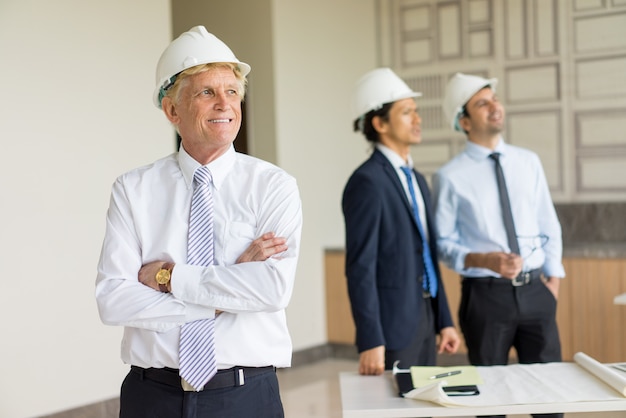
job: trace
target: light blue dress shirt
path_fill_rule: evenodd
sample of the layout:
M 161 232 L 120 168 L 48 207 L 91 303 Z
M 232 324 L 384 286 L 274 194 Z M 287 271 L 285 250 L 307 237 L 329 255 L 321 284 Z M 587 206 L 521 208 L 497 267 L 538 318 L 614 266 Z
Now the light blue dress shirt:
M 463 269 L 467 253 L 510 252 L 503 222 L 493 160 L 488 157 L 493 152 L 499 152 L 510 199 L 521 255 L 524 260 L 523 271 L 541 268 L 546 276 L 565 277 L 562 261 L 562 248 L 561 227 L 553 204 L 541 162 L 536 154 L 528 150 L 507 144 L 501 139 L 494 151 L 467 140 L 466 149 L 438 170 L 433 177 L 433 193 L 435 209 L 435 218 L 438 228 L 438 247 L 440 258 L 447 266 L 465 276 L 500 276 L 493 271 L 482 268 Z

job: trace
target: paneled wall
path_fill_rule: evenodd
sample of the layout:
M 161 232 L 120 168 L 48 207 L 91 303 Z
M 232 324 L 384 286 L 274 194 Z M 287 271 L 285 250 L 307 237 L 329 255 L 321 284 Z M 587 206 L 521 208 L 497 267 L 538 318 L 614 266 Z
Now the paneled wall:
M 565 258 L 564 265 L 568 275 L 561 285 L 557 314 L 562 346 L 563 361 L 571 361 L 576 352 L 581 351 L 602 362 L 622 362 L 626 360 L 626 305 L 614 305 L 613 300 L 616 295 L 626 293 L 626 258 Z M 344 267 L 345 256 L 342 250 L 333 250 L 325 253 L 327 306 L 327 330 L 329 343 L 354 344 L 354 324 L 351 316 Z M 442 266 L 442 274 L 452 314 L 456 324 L 460 295 L 460 280 L 458 274 Z M 465 353 L 466 349 L 463 344 L 459 352 Z
M 507 110 L 505 141 L 532 149 L 540 155 L 554 199 L 558 202 L 591 201 L 626 201 L 626 0 L 378 0 L 381 64 L 392 68 L 415 89 L 425 94 L 419 101 L 423 124 L 423 144 L 413 150 L 413 157 L 424 174 L 430 174 L 462 149 L 465 141 L 464 136 L 451 131 L 440 108 L 446 82 L 456 71 L 499 78 L 498 93 Z

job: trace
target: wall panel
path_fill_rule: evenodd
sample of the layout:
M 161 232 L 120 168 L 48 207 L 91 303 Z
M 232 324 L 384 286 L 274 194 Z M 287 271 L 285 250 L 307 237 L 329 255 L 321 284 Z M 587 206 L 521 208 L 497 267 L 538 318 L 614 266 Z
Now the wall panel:
M 560 111 L 552 110 L 541 110 L 534 112 L 509 113 L 508 118 L 508 125 L 507 129 L 511 132 L 507 140 L 512 144 L 533 150 L 540 155 L 545 174 L 549 185 L 551 189 L 556 191 L 563 190 L 563 186 L 561 152 L 561 120 Z
M 503 136 L 506 141 L 528 146 L 542 158 L 555 202 L 626 201 L 626 178 L 620 169 L 611 176 L 608 171 L 618 167 L 625 151 L 626 132 L 620 119 L 626 121 L 626 0 L 378 0 L 381 5 L 380 26 L 381 65 L 393 67 L 406 80 L 429 79 L 442 90 L 452 74 L 459 72 L 499 78 L 497 93 L 504 104 L 509 117 L 517 115 L 515 120 L 509 120 Z M 457 151 L 462 150 L 464 135 L 451 132 L 449 123 L 436 108 L 441 106 L 443 94 L 426 94 L 418 101 L 423 110 L 423 137 L 430 141 L 451 141 Z M 401 15 L 405 21 L 415 20 L 410 34 L 394 21 L 402 21 Z M 530 127 L 531 113 L 547 112 L 534 127 Z M 420 161 L 431 173 L 440 162 L 434 159 L 430 161 Z M 396 49 L 403 51 L 404 60 L 388 59 Z M 524 141 L 530 128 L 540 140 Z M 595 112 L 605 114 L 605 119 L 587 117 Z M 602 157 L 609 157 L 606 167 L 596 162 Z M 421 14 L 417 16 L 412 9 L 419 9 Z M 431 17 L 428 24 L 423 23 L 427 16 Z M 585 115 L 583 120 L 578 120 L 579 115 Z

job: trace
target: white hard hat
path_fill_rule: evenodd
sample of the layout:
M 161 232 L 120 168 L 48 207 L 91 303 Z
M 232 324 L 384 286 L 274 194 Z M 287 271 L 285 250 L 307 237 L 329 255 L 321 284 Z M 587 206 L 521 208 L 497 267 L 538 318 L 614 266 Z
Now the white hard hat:
M 389 68 L 378 68 L 367 73 L 356 83 L 356 91 L 353 100 L 354 119 L 357 119 L 371 111 L 380 108 L 385 104 L 408 98 L 421 96 L 421 93 L 412 91 L 406 83 L 401 79 Z
M 461 132 L 462 130 L 458 123 L 459 117 L 468 101 L 479 91 L 483 88 L 489 86 L 495 92 L 498 80 L 495 78 L 487 79 L 477 76 L 460 73 L 456 73 L 448 82 L 443 102 L 443 109 L 446 119 L 450 122 L 452 129 Z
M 208 32 L 204 26 L 195 26 L 172 41 L 162 54 L 158 62 L 156 72 L 156 87 L 153 96 L 154 104 L 161 109 L 161 90 L 170 86 L 173 82 L 172 77 L 189 68 L 202 64 L 223 62 L 237 64 L 243 76 L 247 75 L 251 69 L 249 65 L 238 60 L 229 47 L 214 35 Z

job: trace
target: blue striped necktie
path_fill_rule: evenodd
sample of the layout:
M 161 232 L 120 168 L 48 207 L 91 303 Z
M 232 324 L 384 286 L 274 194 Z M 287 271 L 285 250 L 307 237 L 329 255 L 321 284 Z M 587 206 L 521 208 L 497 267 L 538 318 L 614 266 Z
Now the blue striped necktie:
M 181 328 L 179 355 L 179 372 L 181 377 L 197 391 L 201 390 L 217 371 L 214 342 L 214 319 L 203 319 L 184 324 Z M 213 200 L 211 188 L 212 177 L 208 168 L 201 166 L 196 171 L 194 175 L 194 188 L 190 213 L 188 239 L 188 264 L 206 266 L 213 265 Z
M 411 197 L 413 213 L 423 244 L 423 255 L 425 276 L 423 282 L 424 289 L 430 293 L 432 297 L 436 297 L 437 293 L 437 278 L 430 250 L 429 244 L 427 239 L 420 219 L 418 206 L 414 186 L 413 188 L 412 173 L 412 169 L 405 166 L 400 166 L 406 176 Z

